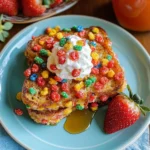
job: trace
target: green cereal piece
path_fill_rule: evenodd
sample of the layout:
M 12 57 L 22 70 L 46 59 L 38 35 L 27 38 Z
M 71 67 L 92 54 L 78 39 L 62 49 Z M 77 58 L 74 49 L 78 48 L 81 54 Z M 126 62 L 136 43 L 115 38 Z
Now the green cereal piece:
M 61 92 L 61 94 L 64 98 L 68 98 L 68 94 L 65 92 Z
M 94 83 L 96 82 L 96 77 L 91 77 L 88 79 L 92 81 L 92 83 Z
M 34 58 L 34 60 L 37 64 L 41 64 L 45 61 L 43 59 L 37 56 Z
M 82 46 L 78 45 L 76 45 L 72 48 L 74 48 L 74 50 L 81 51 L 82 50 Z
M 112 57 L 111 55 L 107 55 L 106 59 L 107 58 L 109 61 L 113 58 Z
M 62 38 L 59 43 L 60 46 L 62 47 L 66 44 L 67 40 L 66 38 Z
M 28 110 L 30 107 L 29 105 L 25 105 Z
M 79 104 L 77 104 L 76 107 L 77 110 L 83 110 L 85 108 Z
M 77 26 L 73 26 L 72 29 L 72 30 L 77 31 Z
M 92 81 L 93 80 L 87 79 L 85 82 L 86 87 L 88 87 L 92 85 Z
M 66 32 L 70 32 L 72 30 L 69 28 L 63 28 L 62 30 Z
M 36 94 L 36 90 L 33 88 L 29 88 L 29 93 L 32 95 Z
M 44 49 L 41 49 L 40 51 L 40 55 L 45 56 L 49 55 L 48 54 L 48 51 Z

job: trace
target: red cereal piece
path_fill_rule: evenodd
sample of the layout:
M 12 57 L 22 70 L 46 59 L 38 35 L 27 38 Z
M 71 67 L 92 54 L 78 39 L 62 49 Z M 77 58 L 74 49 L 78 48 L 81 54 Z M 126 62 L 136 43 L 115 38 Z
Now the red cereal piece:
M 53 44 L 54 38 L 51 37 L 49 38 L 45 41 L 47 45 L 48 44 Z
M 61 87 L 62 91 L 69 92 L 69 88 L 67 83 L 62 83 Z
M 19 116 L 23 115 L 23 113 L 22 109 L 18 109 L 20 108 L 14 110 L 15 114 Z
M 96 35 L 95 40 L 96 38 L 96 42 L 101 43 L 104 41 L 102 36 L 100 35 Z
M 77 34 L 81 37 L 84 37 L 86 33 L 86 31 L 84 30 L 80 32 Z
M 91 102 L 91 107 L 98 107 L 98 103 L 96 102 L 92 103 Z
M 31 70 L 33 73 L 37 73 L 39 70 L 39 66 L 37 64 L 33 64 Z
M 66 54 L 65 50 L 61 49 L 63 50 L 59 50 L 57 53 L 58 58 L 59 57 L 67 55 Z
M 78 51 L 74 51 L 70 53 L 69 56 L 71 60 L 76 61 L 79 59 L 79 55 Z
M 57 68 L 55 64 L 51 64 L 50 67 L 50 69 L 54 71 L 58 69 Z
M 58 102 L 60 99 L 60 94 L 56 92 L 51 92 L 50 97 L 54 102 Z
M 101 67 L 99 70 L 101 75 L 104 75 L 108 73 L 109 69 L 105 66 Z
M 99 64 L 99 61 L 97 60 L 92 59 L 92 63 L 95 67 L 96 66 Z
M 43 118 L 41 123 L 43 124 L 47 124 L 49 122 L 45 119 L 44 120 Z
M 115 74 L 114 79 L 118 81 L 122 79 L 123 77 L 123 72 L 118 72 L 120 73 Z
M 92 52 L 96 50 L 97 49 L 93 46 L 89 47 L 91 48 Z
M 53 44 L 46 44 L 46 48 L 50 50 L 51 49 L 53 48 Z
M 60 88 L 56 85 L 51 85 L 51 90 L 57 92 L 59 89 Z
M 57 82 L 61 82 L 62 80 L 60 77 L 56 76 L 54 76 L 54 78 Z
M 96 75 L 99 74 L 99 69 L 97 68 L 92 68 L 91 71 L 91 73 Z
M 24 76 L 29 77 L 31 74 L 31 69 L 29 68 L 24 71 Z
M 81 69 L 74 69 L 72 72 L 72 76 L 74 77 L 78 77 L 80 75 Z
M 100 100 L 103 102 L 107 101 L 108 97 L 107 95 L 102 95 L 101 97 L 100 95 Z
M 106 77 L 101 77 L 99 80 L 100 83 L 104 85 L 110 80 Z
M 38 77 L 37 80 L 37 84 L 40 86 L 44 86 L 46 82 L 45 81 L 43 77 Z
M 59 65 L 60 64 L 64 64 L 66 61 L 66 57 L 64 56 L 62 56 L 58 58 Z
M 96 94 L 91 93 L 89 97 L 89 102 L 94 102 L 96 98 L 95 95 Z
M 40 51 L 42 47 L 40 45 L 36 44 L 32 47 L 32 49 L 33 51 L 38 52 Z
M 94 88 L 97 90 L 100 90 L 105 86 L 99 82 L 97 82 L 94 84 Z
M 76 98 L 83 98 L 84 97 L 84 93 L 81 91 L 79 91 L 75 93 Z
M 112 60 L 108 62 L 107 67 L 109 68 L 113 68 L 114 66 L 114 61 Z

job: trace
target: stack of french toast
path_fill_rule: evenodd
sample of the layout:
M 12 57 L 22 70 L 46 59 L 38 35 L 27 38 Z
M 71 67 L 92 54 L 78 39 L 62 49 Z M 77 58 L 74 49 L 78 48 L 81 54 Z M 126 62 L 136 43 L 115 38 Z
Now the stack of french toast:
M 48 27 L 43 35 L 41 35 L 32 38 L 29 42 L 25 51 L 25 56 L 27 60 L 29 67 L 24 71 L 25 79 L 22 90 L 22 100 L 26 107 L 30 116 L 35 122 L 43 124 L 50 125 L 56 124 L 62 119 L 67 116 L 73 111 L 77 110 L 87 109 L 96 104 L 99 106 L 101 106 L 108 103 L 111 97 L 115 96 L 119 92 L 123 91 L 126 83 L 124 71 L 120 64 L 116 55 L 112 49 L 112 43 L 108 37 L 107 33 L 101 27 L 93 26 L 88 28 L 84 28 L 81 26 L 75 26 L 71 28 L 64 28 L 62 29 L 58 26 L 52 28 Z M 89 53 L 89 59 L 85 57 L 86 61 L 84 61 L 83 55 L 86 54 L 86 49 Z M 87 65 L 87 75 L 83 67 Z M 81 77 L 81 73 L 85 73 L 85 75 Z M 57 56 L 52 61 L 52 57 Z M 88 68 L 88 63 L 91 65 Z M 65 72 L 63 75 L 63 71 Z

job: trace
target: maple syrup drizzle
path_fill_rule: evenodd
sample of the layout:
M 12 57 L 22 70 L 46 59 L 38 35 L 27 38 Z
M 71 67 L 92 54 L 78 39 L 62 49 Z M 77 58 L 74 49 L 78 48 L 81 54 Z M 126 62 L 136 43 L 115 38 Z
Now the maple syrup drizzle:
M 83 110 L 76 110 L 73 112 L 68 116 L 66 121 L 64 125 L 64 129 L 68 132 L 72 134 L 77 134 L 82 132 L 89 128 L 92 120 L 94 116 L 95 112 L 88 110 L 90 109 L 85 109 Z

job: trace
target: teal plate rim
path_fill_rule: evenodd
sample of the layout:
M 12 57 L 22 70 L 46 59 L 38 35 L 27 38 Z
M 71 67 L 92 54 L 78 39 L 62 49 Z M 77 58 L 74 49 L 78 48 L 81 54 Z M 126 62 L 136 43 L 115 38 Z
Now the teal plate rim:
M 22 30 L 13 37 L 5 46 L 0 54 L 0 59 L 5 55 L 7 55 L 8 49 L 8 48 L 12 43 L 13 45 L 13 42 L 18 35 L 20 35 L 30 28 L 39 24 L 39 23 L 43 23 L 49 20 L 62 17 L 66 18 L 75 17 L 83 17 L 83 19 L 85 18 L 89 19 L 93 19 L 99 21 L 101 21 L 107 24 L 109 24 L 114 27 L 118 30 L 119 30 L 128 36 L 134 41 L 135 41 L 135 42 L 145 56 L 148 60 L 150 65 L 150 59 L 149 55 L 145 49 L 142 45 L 137 39 L 124 29 L 115 24 L 105 20 L 94 17 L 92 17 L 81 15 L 66 15 L 64 16 L 58 16 L 50 18 L 34 23 L 35 24 L 30 25 Z M 124 144 L 119 147 L 116 148 L 121 149 L 122 149 L 126 147 L 136 140 L 137 139 L 138 139 L 140 135 L 144 132 L 150 122 L 150 114 L 149 114 L 147 119 L 142 126 L 143 126 L 142 129 L 139 130 L 133 138 L 129 141 L 124 142 Z M 2 116 L 0 116 L 0 122 L 9 135 L 17 142 L 21 145 L 27 149 L 31 149 L 28 146 L 21 142 L 21 140 L 17 139 L 16 136 L 11 133 L 11 131 L 10 131 L 2 120 Z M 0 98 L 0 103 L 1 101 L 1 96 Z

